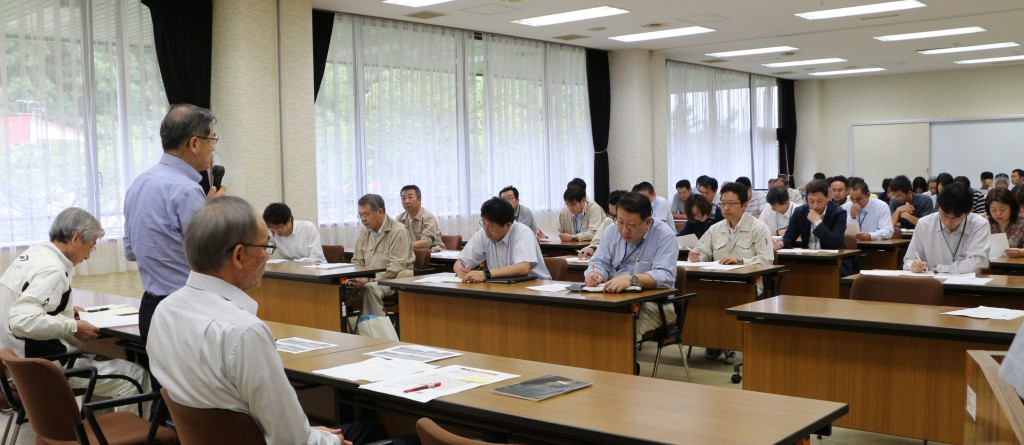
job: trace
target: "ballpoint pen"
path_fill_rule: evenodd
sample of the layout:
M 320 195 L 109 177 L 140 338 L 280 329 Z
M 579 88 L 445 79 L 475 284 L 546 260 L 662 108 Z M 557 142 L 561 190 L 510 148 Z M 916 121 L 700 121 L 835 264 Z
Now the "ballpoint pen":
M 435 388 L 441 386 L 441 382 L 437 382 L 433 383 L 430 383 L 419 386 L 405 390 L 404 389 L 404 393 L 408 393 L 415 392 L 426 389 Z
M 105 311 L 111 308 L 107 307 L 103 307 L 101 308 L 89 309 L 85 311 L 91 313 L 96 312 Z

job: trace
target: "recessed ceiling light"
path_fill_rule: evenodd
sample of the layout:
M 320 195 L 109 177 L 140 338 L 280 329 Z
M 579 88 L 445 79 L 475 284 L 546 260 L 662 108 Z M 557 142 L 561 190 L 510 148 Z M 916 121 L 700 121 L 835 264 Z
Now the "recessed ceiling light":
M 953 63 L 962 64 L 994 63 L 999 62 L 1013 61 L 1024 60 L 1024 55 L 1018 55 L 1014 56 L 1010 56 L 991 58 L 966 60 L 956 61 Z
M 649 32 L 611 37 L 609 39 L 625 42 L 633 42 L 692 35 L 713 32 L 717 31 L 716 30 L 699 26 L 694 26 L 690 27 Z
M 766 67 L 787 67 L 820 64 L 827 64 L 832 63 L 845 62 L 847 59 L 837 58 L 826 58 L 822 59 L 818 59 L 772 63 L 762 65 Z
M 882 41 L 896 41 L 940 37 L 945 36 L 960 35 L 973 33 L 986 32 L 985 28 L 976 26 L 972 27 L 968 27 L 912 33 L 881 36 L 876 36 L 875 39 Z
M 402 6 L 415 7 L 420 7 L 443 3 L 452 1 L 454 0 L 384 0 L 383 3 L 393 4 Z
M 796 16 L 810 20 L 826 19 L 878 13 L 918 8 L 928 6 L 916 0 L 903 0 L 897 1 L 834 9 L 814 11 L 795 14 Z
M 706 56 L 713 57 L 734 57 L 759 54 L 772 53 L 777 53 L 800 50 L 798 48 L 787 46 L 779 46 L 775 47 L 771 47 L 734 51 L 714 53 L 705 54 Z
M 821 72 L 817 72 L 807 73 L 813 76 L 827 76 L 848 74 L 852 74 L 872 72 L 885 71 L 885 68 L 872 67 L 874 68 L 868 68 L 854 69 L 833 71 Z
M 555 24 L 571 22 L 629 13 L 630 11 L 607 6 L 591 8 L 548 15 L 512 21 L 512 23 L 516 23 L 531 26 L 543 26 Z
M 1005 48 L 1020 46 L 1020 44 L 1016 42 L 1004 42 L 998 43 L 977 45 L 958 47 L 950 47 L 937 49 L 923 50 L 917 51 L 921 54 L 929 55 L 976 51 Z

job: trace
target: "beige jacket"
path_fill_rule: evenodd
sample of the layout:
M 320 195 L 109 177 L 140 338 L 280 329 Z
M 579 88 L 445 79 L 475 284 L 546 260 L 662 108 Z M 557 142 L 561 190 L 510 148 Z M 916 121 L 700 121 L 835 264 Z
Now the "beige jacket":
M 406 211 L 399 214 L 396 220 L 404 225 L 410 230 L 412 235 L 411 242 L 422 240 L 427 244 L 427 248 L 439 247 L 445 248 L 441 238 L 442 234 L 439 228 L 438 222 L 436 218 L 432 213 L 421 207 L 416 217 L 411 217 Z
M 352 264 L 376 267 L 386 267 L 387 270 L 376 275 L 377 280 L 391 279 L 396 277 L 401 271 L 413 269 L 415 259 L 409 230 L 402 223 L 392 220 L 387 214 L 381 228 L 382 234 L 378 240 L 370 229 L 363 228 L 356 242 L 352 260 Z
M 601 223 L 606 217 L 605 212 L 598 204 L 587 198 L 583 214 L 582 229 L 577 233 L 574 226 L 572 214 L 567 207 L 563 207 L 559 215 L 559 233 L 575 234 L 578 241 L 588 241 L 593 239 Z

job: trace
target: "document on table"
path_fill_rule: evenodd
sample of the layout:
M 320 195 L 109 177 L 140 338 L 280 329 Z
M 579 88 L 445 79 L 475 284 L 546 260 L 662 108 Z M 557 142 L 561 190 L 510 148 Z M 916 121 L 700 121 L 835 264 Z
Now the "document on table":
M 719 264 L 705 266 L 701 267 L 705 270 L 723 270 L 723 271 L 736 269 L 744 267 L 744 265 L 738 264 L 729 265 Z
M 366 353 L 364 355 L 394 359 L 399 359 L 416 361 L 421 362 L 429 362 L 437 360 L 450 358 L 463 355 L 460 353 L 449 351 L 418 345 L 402 345 L 383 350 Z
M 520 376 L 495 371 L 471 368 L 459 365 L 451 365 L 445 367 L 406 376 L 398 377 L 368 384 L 361 385 L 360 388 L 424 403 L 437 398 Z
M 567 291 L 569 285 L 563 284 L 545 284 L 547 285 L 528 286 L 526 289 L 538 291 L 543 292 L 558 292 Z
M 443 250 L 445 251 L 433 252 L 431 253 L 431 257 L 435 258 L 448 259 L 458 259 L 461 253 L 461 250 Z
M 1010 248 L 1008 241 L 1007 235 L 1006 233 L 990 234 L 990 259 L 1000 258 L 1006 255 L 1005 251 Z
M 971 308 L 945 312 L 943 314 L 962 316 L 985 319 L 1012 320 L 1024 316 L 1024 310 L 1020 310 L 980 306 L 976 308 Z
M 313 265 L 301 266 L 304 268 L 308 268 L 321 270 L 325 270 L 341 268 L 355 267 L 355 264 L 349 263 L 322 263 Z
M 845 232 L 845 234 L 856 234 L 860 232 L 859 223 L 855 220 L 848 220 Z
M 289 261 L 286 259 L 268 259 L 266 263 L 267 264 L 276 264 L 283 263 Z
M 457 277 L 454 273 L 441 273 L 424 276 L 425 277 L 415 280 L 415 282 L 424 283 L 461 283 L 462 279 Z
M 928 278 L 939 278 L 938 276 L 930 272 L 925 272 L 915 273 L 910 271 L 900 270 L 886 270 L 863 270 L 859 273 L 862 275 L 891 276 L 925 277 Z
M 564 259 L 571 264 L 575 263 L 576 264 L 589 264 L 589 259 L 581 259 L 574 257 L 569 257 Z
M 137 309 L 133 308 L 134 313 L 127 315 L 119 315 L 115 310 L 109 310 L 97 312 L 78 312 L 79 318 L 88 322 L 99 328 L 106 328 L 139 325 L 139 317 Z
M 677 266 L 699 267 L 703 267 L 714 266 L 720 264 L 716 261 L 700 262 L 680 261 L 677 261 Z
M 699 240 L 695 234 L 690 234 L 676 237 L 679 250 L 688 249 L 692 249 L 696 247 Z
M 296 354 L 333 347 L 338 345 L 309 340 L 297 337 L 291 337 L 293 338 L 280 339 L 276 341 L 276 347 L 278 351 Z
M 123 304 L 109 304 L 107 305 L 93 306 L 84 308 L 87 313 L 107 312 L 105 315 L 134 315 L 139 313 L 138 308 Z
M 313 371 L 317 374 L 353 381 L 363 381 L 374 382 L 418 373 L 435 369 L 437 366 L 421 362 L 406 360 L 390 360 L 378 357 L 374 357 L 361 362 Z
M 792 248 L 788 249 L 780 249 L 776 252 L 780 253 L 801 254 L 827 253 L 838 253 L 838 250 L 820 249 L 799 249 Z
M 992 278 L 953 278 L 944 280 L 944 284 L 971 285 L 985 285 L 993 280 Z

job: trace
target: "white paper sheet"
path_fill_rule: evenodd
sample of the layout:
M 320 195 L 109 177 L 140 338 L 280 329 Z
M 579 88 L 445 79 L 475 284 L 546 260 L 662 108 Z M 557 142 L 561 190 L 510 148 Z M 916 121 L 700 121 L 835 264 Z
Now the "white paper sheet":
M 838 253 L 838 250 L 820 249 L 799 249 L 792 248 L 788 249 L 780 249 L 777 251 L 778 253 L 801 254 L 828 253 Z
M 335 344 L 325 343 L 297 337 L 293 337 L 289 338 L 276 340 L 276 347 L 278 351 L 296 354 L 320 349 L 324 349 L 336 346 Z
M 130 315 L 117 315 L 107 310 L 102 312 L 79 312 L 80 319 L 87 321 L 98 328 L 107 328 L 139 325 L 139 317 L 137 313 Z
M 587 264 L 589 264 L 589 259 L 585 259 L 573 258 L 569 257 L 571 258 L 565 258 L 568 263 Z
M 390 360 L 378 357 L 374 357 L 361 362 L 320 370 L 315 370 L 314 373 L 331 377 L 353 381 L 363 381 L 374 382 L 418 373 L 438 368 L 436 366 L 425 363 L 407 360 Z
M 855 220 L 848 220 L 845 232 L 845 234 L 855 234 L 860 232 L 859 223 Z
M 1009 245 L 1007 235 L 1006 233 L 990 234 L 990 259 L 1000 258 L 1006 256 L 1005 251 L 1010 248 Z
M 437 398 L 520 376 L 495 371 L 478 369 L 457 365 L 451 365 L 442 368 L 406 376 L 394 378 L 373 383 L 361 385 L 361 389 L 379 392 L 420 402 L 427 402 Z M 409 392 L 404 392 L 407 390 L 437 383 L 441 383 L 438 387 Z
M 1024 316 L 1024 310 L 1018 310 L 980 306 L 976 308 L 971 308 L 945 312 L 943 314 L 971 317 L 971 318 L 988 319 L 1011 320 Z
M 699 267 L 703 267 L 714 266 L 720 264 L 716 261 L 700 262 L 677 261 L 677 266 Z
M 697 246 L 699 240 L 695 234 L 690 234 L 682 236 L 676 236 L 678 247 L 680 250 L 687 249 L 692 249 Z
M 458 259 L 461 253 L 461 250 L 444 250 L 446 251 L 435 252 L 431 253 L 431 257 L 435 258 L 448 259 Z
M 985 285 L 993 280 L 992 278 L 955 278 L 951 279 L 944 280 L 944 284 L 971 285 Z
M 276 264 L 283 263 L 289 261 L 286 259 L 268 259 L 266 263 L 267 264 Z
M 545 284 L 547 285 L 528 286 L 526 289 L 538 291 L 543 292 L 561 292 L 566 291 L 569 285 L 561 284 Z
M 738 269 L 746 266 L 737 264 L 732 265 L 717 264 L 701 267 L 705 270 L 720 270 L 724 271 Z
M 383 350 L 366 353 L 364 355 L 394 359 L 399 359 L 416 361 L 421 362 L 429 362 L 437 360 L 450 358 L 463 355 L 460 353 L 417 345 L 402 345 Z
M 441 273 L 429 275 L 425 276 L 414 281 L 414 282 L 425 283 L 460 283 L 463 281 L 459 278 L 453 273 Z
M 349 263 L 321 263 L 312 265 L 302 266 L 304 268 L 308 268 L 322 270 L 328 270 L 333 269 L 344 268 L 355 267 L 355 264 Z
M 934 277 L 938 279 L 966 279 L 970 278 L 972 279 L 976 277 L 975 273 L 937 273 Z
M 939 278 L 938 276 L 930 272 L 914 273 L 910 271 L 900 270 L 886 270 L 863 270 L 859 273 L 862 275 L 891 276 L 923 277 L 924 278 Z

